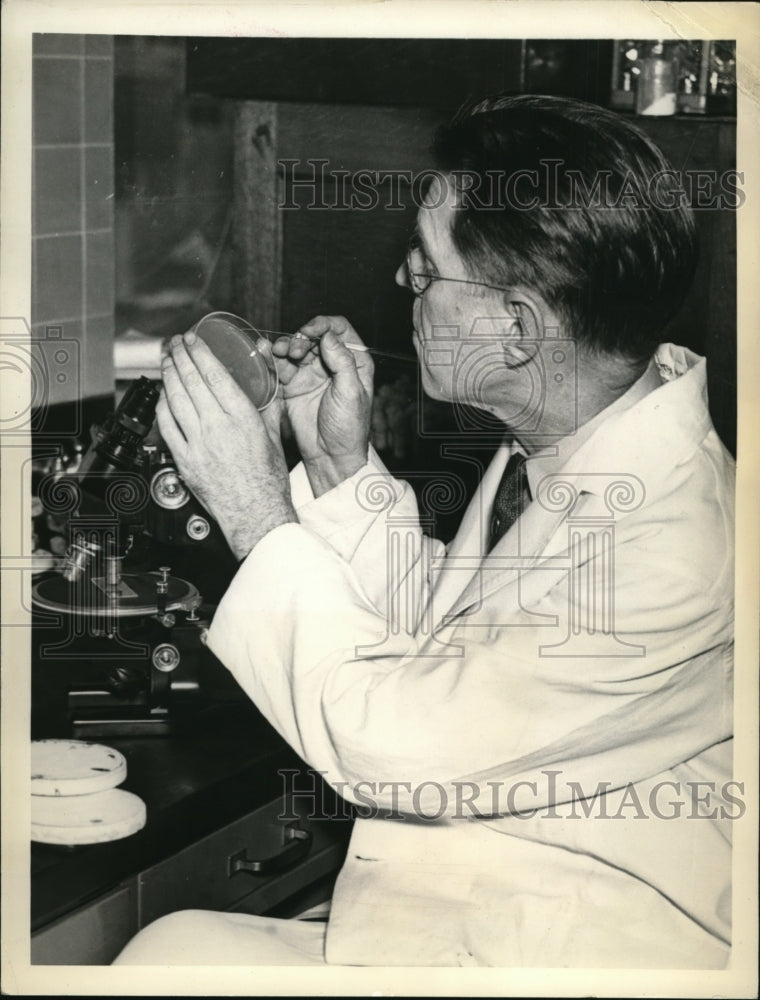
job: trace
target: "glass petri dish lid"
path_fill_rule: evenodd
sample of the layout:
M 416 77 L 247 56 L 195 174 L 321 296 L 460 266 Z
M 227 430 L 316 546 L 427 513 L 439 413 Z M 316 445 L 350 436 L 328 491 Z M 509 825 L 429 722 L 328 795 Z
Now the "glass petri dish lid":
M 259 411 L 265 410 L 276 396 L 279 382 L 274 358 L 269 341 L 246 320 L 229 312 L 213 312 L 200 319 L 192 329 L 199 338 L 204 341 L 214 355 L 224 366 L 238 385 Z

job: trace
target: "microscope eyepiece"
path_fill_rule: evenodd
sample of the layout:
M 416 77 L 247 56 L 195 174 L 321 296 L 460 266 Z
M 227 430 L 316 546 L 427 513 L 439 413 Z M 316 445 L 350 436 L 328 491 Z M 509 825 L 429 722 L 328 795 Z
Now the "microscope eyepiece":
M 95 450 L 106 461 L 120 469 L 128 469 L 140 464 L 140 445 L 152 427 L 160 391 L 158 383 L 142 376 L 131 384 L 119 406 L 111 417 L 105 423 L 95 443 Z

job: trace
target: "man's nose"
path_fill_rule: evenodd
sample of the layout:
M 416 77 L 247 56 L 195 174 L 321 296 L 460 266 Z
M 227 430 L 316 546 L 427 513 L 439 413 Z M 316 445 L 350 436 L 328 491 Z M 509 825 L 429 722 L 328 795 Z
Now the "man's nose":
M 399 286 L 404 287 L 411 288 L 405 260 L 398 268 L 395 275 L 395 281 Z

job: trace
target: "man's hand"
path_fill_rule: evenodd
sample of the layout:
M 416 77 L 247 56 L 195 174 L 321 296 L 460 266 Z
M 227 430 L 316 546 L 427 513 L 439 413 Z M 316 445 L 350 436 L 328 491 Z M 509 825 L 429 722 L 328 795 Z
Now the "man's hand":
M 279 525 L 297 520 L 291 501 L 288 473 L 279 437 L 280 402 L 275 400 L 262 416 L 207 347 L 191 332 L 183 337 L 174 337 L 162 366 L 164 386 L 157 407 L 159 429 L 176 462 L 180 473 L 190 489 L 218 522 L 234 555 L 239 559 L 244 558 L 264 535 Z
M 319 496 L 359 470 L 367 462 L 374 367 L 368 353 L 349 351 L 343 343 L 363 343 L 344 316 L 319 316 L 306 323 L 293 337 L 280 337 L 273 345 L 285 408 L 314 493 Z

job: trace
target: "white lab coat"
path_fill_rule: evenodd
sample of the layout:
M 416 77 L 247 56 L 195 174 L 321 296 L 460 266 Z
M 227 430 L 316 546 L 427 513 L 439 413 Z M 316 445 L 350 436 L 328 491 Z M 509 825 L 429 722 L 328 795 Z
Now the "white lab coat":
M 634 390 L 586 427 L 560 469 L 578 499 L 568 512 L 568 491 L 534 470 L 533 503 L 489 556 L 484 557 L 487 516 L 509 449 L 499 449 L 448 552 L 421 533 L 412 489 L 391 477 L 375 454 L 358 474 L 315 501 L 301 468 L 292 477 L 300 523 L 283 525 L 264 537 L 242 565 L 213 620 L 207 643 L 283 737 L 351 801 L 395 810 L 396 818 L 359 818 L 336 889 L 326 939 L 326 961 L 339 964 L 639 967 L 723 967 L 730 941 L 730 819 L 742 810 L 730 797 L 732 730 L 733 463 L 712 427 L 706 405 L 705 362 L 685 349 L 663 344 L 656 357 L 663 384 L 644 396 Z M 614 599 L 614 635 L 609 631 L 609 594 Z M 585 796 L 589 815 L 571 800 Z

